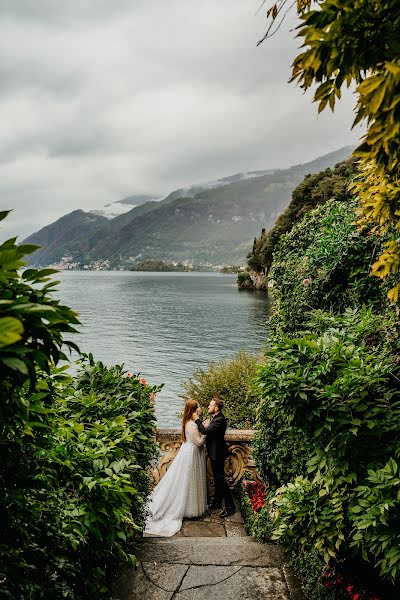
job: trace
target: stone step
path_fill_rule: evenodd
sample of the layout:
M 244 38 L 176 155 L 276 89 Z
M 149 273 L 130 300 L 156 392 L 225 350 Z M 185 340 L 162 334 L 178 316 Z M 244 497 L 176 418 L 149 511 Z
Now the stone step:
M 279 546 L 259 543 L 248 537 L 242 538 L 183 537 L 179 538 L 144 538 L 133 544 L 132 551 L 141 562 L 164 563 L 186 565 L 208 565 L 231 566 L 267 567 L 281 567 L 284 563 L 283 552 Z
M 291 572 L 284 563 L 283 553 L 279 546 L 261 544 L 249 538 L 145 538 L 135 544 L 132 550 L 140 560 L 137 570 L 127 567 L 121 571 L 113 591 L 113 599 L 118 600 L 222 600 L 258 600 L 262 598 L 269 600 L 300 600 L 301 598 Z

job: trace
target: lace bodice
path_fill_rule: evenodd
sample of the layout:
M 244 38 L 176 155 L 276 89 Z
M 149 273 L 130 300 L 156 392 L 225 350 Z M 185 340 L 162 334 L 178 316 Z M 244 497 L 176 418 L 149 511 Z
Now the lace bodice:
M 189 420 L 185 427 L 186 437 L 186 441 L 190 442 L 198 446 L 203 446 L 206 436 L 202 435 L 199 431 L 197 426 L 193 420 Z

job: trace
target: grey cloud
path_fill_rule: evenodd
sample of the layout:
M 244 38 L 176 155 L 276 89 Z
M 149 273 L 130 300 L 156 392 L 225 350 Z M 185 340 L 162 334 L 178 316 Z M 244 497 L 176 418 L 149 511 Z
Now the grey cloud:
M 254 14 L 260 2 L 245 3 L 241 0 L 204 0 L 200 3 L 187 0 L 82 0 L 70 3 L 59 0 L 3 0 L 0 9 L 0 52 L 3 58 L 0 70 L 0 206 L 16 208 L 0 237 L 19 231 L 25 235 L 76 208 L 91 209 L 134 193 L 166 194 L 174 188 L 243 170 L 284 166 L 305 161 L 355 141 L 360 133 L 350 131 L 354 98 L 347 94 L 333 116 L 327 113 L 318 117 L 310 95 L 305 96 L 293 85 L 287 83 L 298 43 L 289 30 L 295 21 L 289 20 L 278 36 L 258 48 L 255 44 L 265 29 L 265 18 Z

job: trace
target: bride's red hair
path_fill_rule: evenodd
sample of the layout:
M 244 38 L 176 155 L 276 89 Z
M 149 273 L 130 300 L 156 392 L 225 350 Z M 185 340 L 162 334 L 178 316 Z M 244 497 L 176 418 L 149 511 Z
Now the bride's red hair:
M 199 407 L 199 403 L 195 400 L 190 399 L 186 401 L 183 414 L 182 423 L 182 431 L 181 436 L 183 441 L 186 441 L 186 435 L 185 428 L 188 421 L 190 421 L 194 413 Z

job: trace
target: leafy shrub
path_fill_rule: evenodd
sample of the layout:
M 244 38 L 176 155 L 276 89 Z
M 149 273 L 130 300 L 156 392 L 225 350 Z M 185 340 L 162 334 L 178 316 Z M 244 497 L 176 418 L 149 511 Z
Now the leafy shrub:
M 348 191 L 349 183 L 356 173 L 356 163 L 353 157 L 336 165 L 333 169 L 329 168 L 316 174 L 306 176 L 302 182 L 296 187 L 292 194 L 292 199 L 287 209 L 279 217 L 273 228 L 267 232 L 263 229 L 260 237 L 254 240 L 252 252 L 248 256 L 248 266 L 257 271 L 268 272 L 273 264 L 275 249 L 282 235 L 290 232 L 295 225 L 310 211 L 332 199 L 342 203 L 347 202 L 350 195 Z
M 64 339 L 65 332 L 73 332 L 78 316 L 51 296 L 56 283 L 48 280 L 53 271 L 28 269 L 21 273 L 23 255 L 34 250 L 32 246 L 16 246 L 13 239 L 0 246 L 0 486 L 0 526 L 1 534 L 0 595 L 9 598 L 66 598 L 111 597 L 107 588 L 108 571 L 117 560 L 135 560 L 127 551 L 127 543 L 140 529 L 143 523 L 142 508 L 148 492 L 147 465 L 155 450 L 154 442 L 155 420 L 152 400 L 157 390 L 136 377 L 127 377 L 121 366 L 108 368 L 89 357 L 82 362 L 80 375 L 74 381 L 66 372 L 67 367 L 56 368 L 57 361 L 68 358 L 62 352 L 62 345 L 77 347 Z
M 128 378 L 121 366 L 107 367 L 90 359 L 90 363 L 82 363 L 83 370 L 74 380 L 68 379 L 59 384 L 45 434 L 40 444 L 33 446 L 24 440 L 25 457 L 29 462 L 29 471 L 23 482 L 12 477 L 10 473 L 5 481 L 6 502 L 4 520 L 4 563 L 2 571 L 3 586 L 10 597 L 38 598 L 47 597 L 83 598 L 109 596 L 107 587 L 110 571 L 118 561 L 136 560 L 127 550 L 128 542 L 140 532 L 143 524 L 143 508 L 149 489 L 149 484 L 146 466 L 155 453 L 154 437 L 155 425 L 154 407 L 150 397 L 156 389 L 141 383 L 137 377 Z M 37 382 L 43 386 L 44 379 Z
M 353 201 L 346 204 L 331 200 L 320 207 L 306 214 L 302 221 L 294 226 L 289 234 L 283 235 L 275 249 L 274 260 L 270 275 L 274 282 L 273 293 L 275 301 L 275 311 L 271 324 L 287 332 L 295 332 L 303 329 L 309 310 L 316 309 L 337 312 L 343 312 L 346 307 L 355 308 L 368 304 L 378 310 L 387 305 L 385 295 L 378 280 L 369 276 L 371 254 L 382 244 L 382 240 L 355 227 L 355 205 Z
M 328 567 L 317 553 L 310 547 L 306 548 L 300 544 L 294 545 L 285 552 L 306 600 L 336 600 L 333 590 L 325 588 L 323 584 L 324 577 L 328 571 Z M 260 542 L 270 543 L 272 532 L 274 528 L 274 515 L 271 506 L 271 501 L 274 497 L 276 491 L 272 487 L 267 491 L 264 506 L 258 511 L 254 510 L 245 486 L 246 481 L 244 479 L 241 485 L 236 486 L 235 491 L 238 498 L 246 529 L 248 535 L 257 538 Z
M 258 433 L 255 453 L 258 461 L 267 459 L 262 447 L 265 436 L 270 445 L 269 429 L 272 420 L 278 428 L 302 432 L 308 442 L 303 449 L 307 463 L 307 475 L 300 471 L 295 478 L 291 472 L 284 485 L 276 491 L 273 503 L 275 514 L 273 539 L 283 540 L 287 548 L 294 549 L 299 545 L 312 545 L 327 562 L 341 553 L 357 552 L 366 560 L 370 560 L 383 576 L 395 580 L 400 574 L 400 538 L 398 457 L 400 452 L 400 369 L 396 354 L 399 347 L 398 331 L 388 317 L 373 314 L 369 309 L 357 311 L 347 310 L 343 316 L 315 313 L 310 324 L 313 331 L 297 338 L 283 335 L 276 339 L 267 353 L 267 360 L 261 371 L 259 385 L 262 398 L 258 420 Z M 265 468 L 261 462 L 260 471 Z
M 233 356 L 230 360 L 225 359 L 218 362 L 209 362 L 207 370 L 197 367 L 192 378 L 182 383 L 185 391 L 183 398 L 186 400 L 190 398 L 197 400 L 202 407 L 206 408 L 214 395 L 218 395 L 224 402 L 224 414 L 229 420 L 229 426 L 236 428 L 251 428 L 255 423 L 255 418 L 258 401 L 258 392 L 254 389 L 252 382 L 258 372 L 258 358 L 247 352 L 243 351 Z
M 257 463 L 259 473 L 263 480 L 268 482 L 270 486 L 278 487 L 299 474 L 306 474 L 308 454 L 311 443 L 304 431 L 280 422 L 275 418 L 270 417 L 266 404 L 262 403 L 259 409 L 258 420 L 258 426 L 254 440 L 253 456 Z
M 244 289 L 246 288 L 250 288 L 250 290 L 253 286 L 253 283 L 248 272 L 244 271 L 240 272 L 238 272 L 237 277 L 237 283 L 239 287 Z

